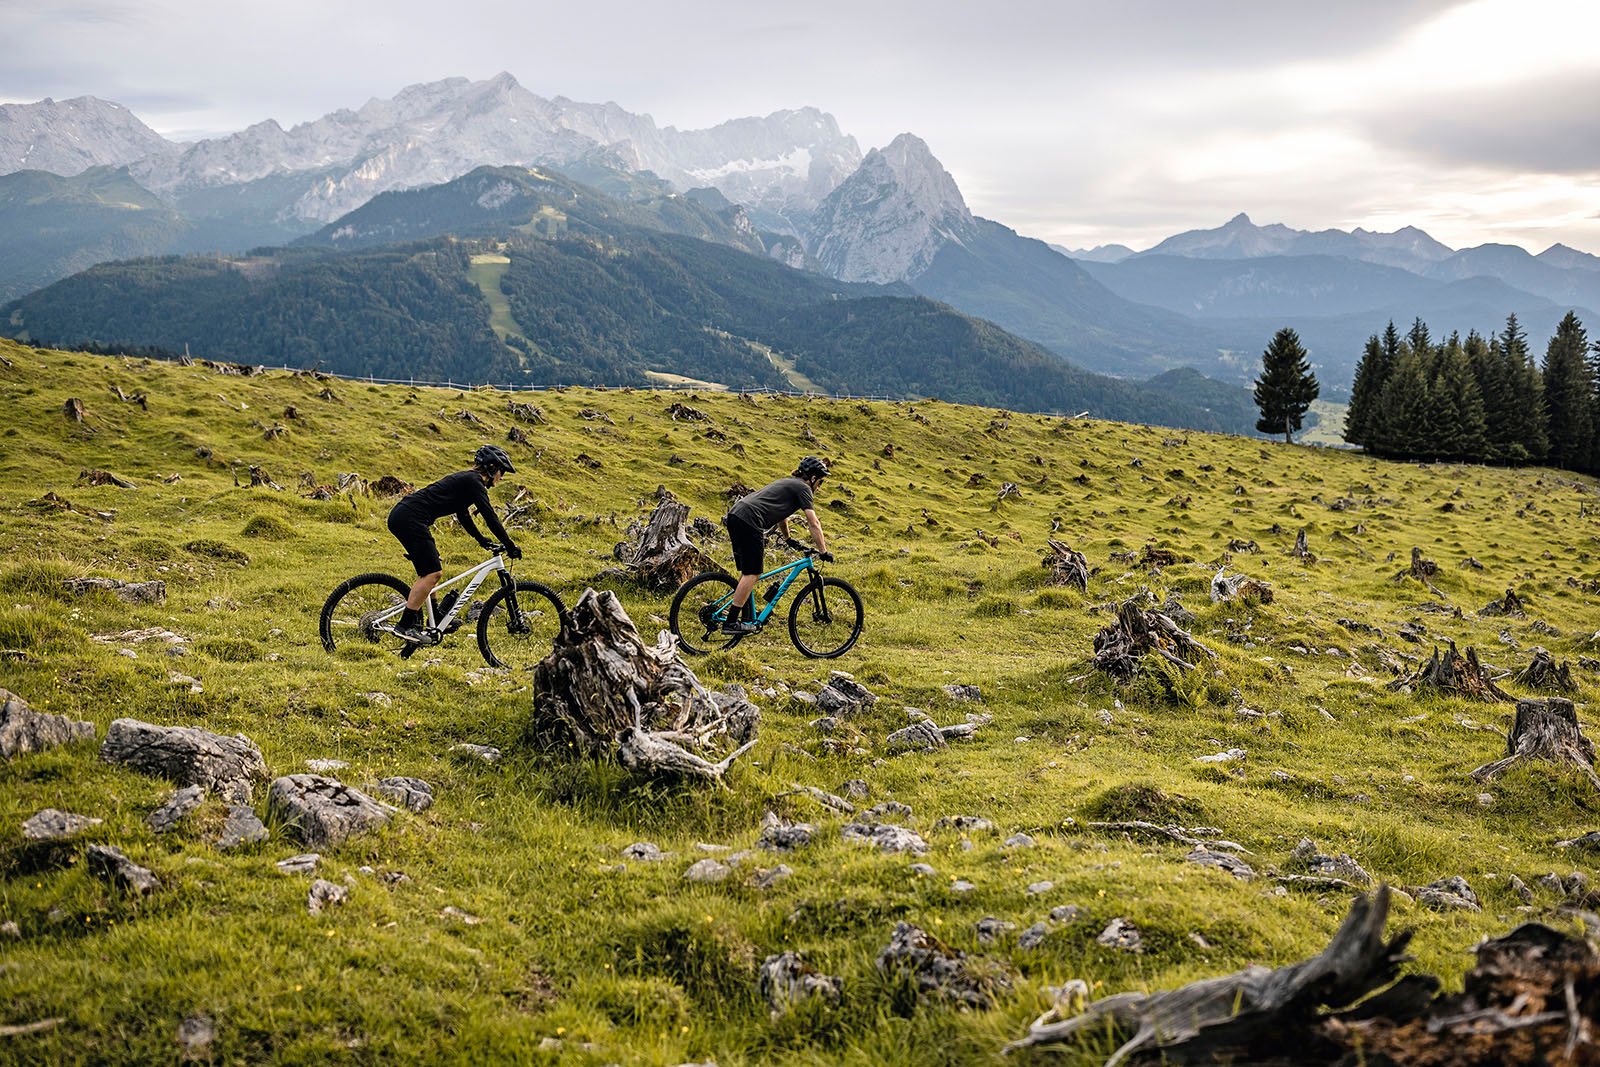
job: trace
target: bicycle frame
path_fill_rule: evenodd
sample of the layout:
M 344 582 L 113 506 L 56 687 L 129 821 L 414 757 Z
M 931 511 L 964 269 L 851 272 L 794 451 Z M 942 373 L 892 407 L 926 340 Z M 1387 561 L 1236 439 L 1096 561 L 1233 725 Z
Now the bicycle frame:
M 509 581 L 509 571 L 501 557 L 497 553 L 484 562 L 438 584 L 434 589 L 434 594 L 464 581 L 466 585 L 455 598 L 449 611 L 442 617 L 435 618 L 433 596 L 428 597 L 423 606 L 427 628 L 444 630 L 467 606 L 478 588 L 491 573 L 499 574 L 502 585 Z M 391 625 L 401 614 L 404 606 L 386 612 L 376 617 L 376 623 Z
M 760 575 L 757 585 L 779 575 L 785 575 L 775 594 L 767 600 L 760 611 L 756 613 L 755 620 L 757 624 L 765 624 L 790 587 L 803 572 L 815 573 L 815 564 L 812 557 L 805 556 L 794 561 Z M 717 619 L 721 620 L 725 608 L 731 604 L 732 593 L 717 600 L 714 605 Z M 752 600 L 756 591 L 752 590 Z

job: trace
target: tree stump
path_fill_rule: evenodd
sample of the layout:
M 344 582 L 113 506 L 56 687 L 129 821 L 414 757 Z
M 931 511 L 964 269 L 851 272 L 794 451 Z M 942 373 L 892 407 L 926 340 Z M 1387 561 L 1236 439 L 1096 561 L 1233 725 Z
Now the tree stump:
M 1515 593 L 1513 588 L 1508 587 L 1503 598 L 1489 602 L 1478 614 L 1482 617 L 1499 617 L 1526 618 L 1525 607 Z
M 1050 550 L 1041 563 L 1050 573 L 1049 584 L 1056 586 L 1073 586 L 1086 593 L 1089 570 L 1086 557 L 1061 541 L 1050 539 L 1046 541 Z
M 1259 966 L 1155 994 L 1125 992 L 1097 1000 L 1075 1017 L 1063 1018 L 1064 1003 L 1033 1022 L 1028 1034 L 1003 1050 L 1058 1046 L 1088 1034 L 1100 1039 L 1108 1029 L 1126 1042 L 1106 1061 L 1173 1064 L 1232 1063 L 1310 1067 L 1356 1064 L 1406 1064 L 1421 1067 L 1503 1067 L 1512 1064 L 1588 1067 L 1600 1062 L 1600 1043 L 1593 1020 L 1600 1015 L 1600 953 L 1594 944 L 1533 922 L 1477 946 L 1477 963 L 1465 976 L 1460 994 L 1439 996 L 1440 979 L 1423 973 L 1397 977 L 1411 931 L 1383 939 L 1389 891 L 1383 887 L 1372 897 L 1357 897 L 1347 918 L 1321 955 L 1274 970 Z
M 1565 662 L 1557 663 L 1553 656 L 1544 648 L 1536 646 L 1533 650 L 1533 660 L 1512 679 L 1519 685 L 1531 689 L 1558 692 L 1574 692 L 1578 688 L 1571 677 L 1570 666 Z
M 1433 583 L 1430 579 L 1438 574 L 1438 566 L 1436 562 L 1422 556 L 1420 548 L 1414 546 L 1411 551 L 1411 560 L 1409 566 L 1395 575 L 1392 581 L 1401 582 L 1409 578 L 1417 580 L 1442 599 L 1448 599 Z
M 1190 660 L 1202 655 L 1215 659 L 1216 654 L 1198 642 L 1169 616 L 1158 610 L 1146 610 L 1141 605 L 1153 602 L 1147 590 L 1118 605 L 1116 622 L 1100 631 L 1093 640 L 1094 655 L 1092 661 L 1095 668 L 1125 680 L 1131 679 L 1138 671 L 1143 657 L 1154 654 L 1186 671 L 1198 669 Z
M 1291 554 L 1306 564 L 1312 564 L 1316 562 L 1316 557 L 1309 550 L 1306 530 L 1302 527 L 1298 532 Z
M 1238 599 L 1254 599 L 1263 604 L 1273 603 L 1274 593 L 1270 584 L 1241 574 L 1227 576 L 1223 567 L 1211 579 L 1210 596 L 1213 603 Z
M 386 475 L 370 485 L 371 492 L 375 495 L 382 497 L 402 496 L 411 492 L 414 487 L 393 475 Z
M 1600 788 L 1600 776 L 1595 772 L 1593 745 L 1583 734 L 1572 701 L 1560 696 L 1543 699 L 1524 699 L 1517 702 L 1515 720 L 1507 742 L 1508 756 L 1472 771 L 1471 777 L 1482 782 L 1491 781 L 1517 762 L 1526 759 L 1537 759 L 1559 764 L 1571 764 L 1583 771 L 1596 788 Z
M 68 420 L 77 423 L 83 423 L 85 419 L 85 407 L 79 398 L 73 397 L 67 399 L 63 406 L 63 413 Z
M 695 545 L 690 535 L 688 522 L 689 506 L 679 501 L 662 485 L 656 492 L 657 504 L 642 526 L 636 522 L 629 525 L 628 534 L 634 541 L 618 543 L 614 551 L 615 557 L 651 591 L 660 593 L 670 592 L 692 577 L 704 571 L 718 569 L 718 564 Z
M 545 420 L 541 407 L 530 403 L 520 403 L 513 400 L 508 400 L 508 407 L 510 414 L 518 420 L 532 425 L 543 424 Z
M 1411 692 L 1419 688 L 1432 688 L 1468 699 L 1486 702 L 1512 702 L 1515 698 L 1502 690 L 1485 674 L 1474 649 L 1469 646 L 1464 657 L 1459 654 L 1453 641 L 1448 643 L 1448 653 L 1442 654 L 1436 645 L 1428 662 L 1409 675 L 1389 683 L 1388 688 L 1394 691 Z
M 640 774 L 719 781 L 734 760 L 754 745 L 761 712 L 739 692 L 712 693 L 679 658 L 673 637 L 663 631 L 654 646 L 647 645 L 613 593 L 587 589 L 575 605 L 551 653 L 535 668 L 533 736 L 548 747 L 569 746 L 584 756 L 607 756 Z

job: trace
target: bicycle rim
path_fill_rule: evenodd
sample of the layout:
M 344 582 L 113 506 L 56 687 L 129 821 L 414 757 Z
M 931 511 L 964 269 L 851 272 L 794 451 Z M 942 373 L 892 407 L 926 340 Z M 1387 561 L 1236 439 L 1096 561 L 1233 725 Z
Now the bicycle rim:
M 852 647 L 860 635 L 864 617 L 862 602 L 858 593 L 842 580 L 830 577 L 813 582 L 800 592 L 790 609 L 789 618 L 790 636 L 797 649 L 811 658 L 831 658 L 841 655 Z
M 348 580 L 337 587 L 325 604 L 319 620 L 320 636 L 326 650 L 365 648 L 400 651 L 406 642 L 380 627 L 393 625 L 395 619 L 381 617 L 403 608 L 408 588 L 399 579 L 383 574 L 365 574 Z
M 514 589 L 502 588 L 494 592 L 485 603 L 477 624 L 479 649 L 485 662 L 494 667 L 520 671 L 530 671 L 551 652 L 562 627 L 563 606 L 555 592 L 535 581 L 517 581 Z
M 707 573 L 695 577 L 679 589 L 672 603 L 669 616 L 670 629 L 677 636 L 680 648 L 689 653 L 698 655 L 729 648 L 738 643 L 744 635 L 721 634 L 720 627 L 727 610 L 726 605 L 718 604 L 735 589 L 735 581 L 722 573 Z

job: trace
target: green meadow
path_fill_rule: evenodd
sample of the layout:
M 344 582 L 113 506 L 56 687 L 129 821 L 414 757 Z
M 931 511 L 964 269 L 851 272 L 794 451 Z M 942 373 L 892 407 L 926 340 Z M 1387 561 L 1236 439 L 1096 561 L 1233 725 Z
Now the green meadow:
M 1524 765 L 1483 787 L 1468 772 L 1502 755 L 1512 707 L 1392 692 L 1390 668 L 1452 640 L 1499 669 L 1520 670 L 1537 644 L 1573 664 L 1580 720 L 1591 737 L 1600 599 L 1600 495 L 1593 481 L 1545 470 L 1387 463 L 1340 450 L 950 405 L 634 390 L 452 391 L 44 351 L 0 342 L 0 683 L 37 709 L 107 726 L 120 716 L 250 737 L 276 777 L 336 758 L 346 784 L 410 775 L 434 785 L 435 806 L 324 852 L 316 876 L 350 887 L 346 903 L 309 916 L 307 878 L 274 867 L 303 848 L 284 833 L 231 852 L 214 847 L 226 807 L 213 796 L 176 831 L 158 836 L 144 822 L 174 787 L 99 761 L 96 742 L 0 762 L 0 922 L 0 1026 L 46 1025 L 0 1038 L 0 1062 L 174 1063 L 182 1021 L 205 1014 L 217 1032 L 203 1058 L 217 1063 L 988 1064 L 1052 1002 L 1047 987 L 1082 978 L 1095 995 L 1170 987 L 1257 963 L 1278 966 L 1318 952 L 1349 907 L 1347 895 L 1284 890 L 1271 880 L 1302 836 L 1406 890 L 1461 874 L 1483 902 L 1481 914 L 1397 903 L 1390 924 L 1415 928 L 1414 965 L 1458 986 L 1472 944 L 1534 917 L 1571 929 L 1537 876 L 1597 868 L 1555 843 L 1600 828 L 1600 795 L 1575 771 Z M 719 521 L 733 483 L 759 486 L 814 452 L 834 465 L 817 503 L 841 576 L 863 592 L 867 622 L 859 645 L 836 663 L 804 659 L 777 627 L 691 665 L 708 685 L 743 684 L 762 711 L 760 740 L 719 787 L 675 787 L 532 744 L 529 677 L 485 671 L 467 629 L 406 661 L 367 647 L 323 651 L 316 617 L 334 584 L 364 570 L 411 575 L 383 520 L 392 500 L 357 493 L 310 500 L 307 487 L 393 475 L 418 486 L 464 466 L 481 442 L 505 444 L 519 467 L 491 495 L 522 510 L 518 574 L 552 584 L 570 605 L 590 585 L 614 590 L 647 639 L 664 628 L 669 599 L 602 573 L 663 484 L 701 516 Z M 1143 587 L 1194 612 L 1191 633 L 1218 654 L 1195 673 L 1149 668 L 1123 686 L 1091 670 L 1093 636 Z M 989 1010 L 956 1010 L 874 963 L 902 920 L 1012 971 L 1013 987 Z M 861 808 L 896 800 L 931 847 L 926 856 L 888 855 L 840 837 L 846 821 L 796 788 L 838 792 L 853 778 L 870 787 Z M 1089 829 L 1106 818 L 1213 827 L 1247 849 L 1254 881 L 1186 862 L 1184 846 Z M 843 983 L 839 1003 L 808 1002 L 774 1019 L 756 987 L 762 960 L 791 949 Z M 796 690 L 815 693 L 835 668 L 851 672 L 879 701 L 826 737 Z M 909 706 L 944 724 L 992 715 L 971 740 L 933 752 L 889 756 L 884 738 L 910 721 Z M 128 896 L 86 871 L 85 845 L 115 844 L 163 882 L 149 897 Z M 82 575 L 167 583 L 165 604 L 130 606 L 106 593 L 72 596 L 62 581 Z M 26 842 L 21 822 L 48 807 L 104 820 L 67 843 Z M 1041 560 L 1053 536 L 1088 556 L 1089 592 L 1051 586 Z M 1209 581 L 1222 565 L 1272 584 L 1272 603 L 1211 603 Z M 754 847 L 765 812 L 816 826 L 812 844 L 779 856 Z M 753 851 L 724 883 L 685 882 L 703 843 Z M 1460 615 L 1418 607 L 1441 597 L 1400 573 L 1416 547 L 1438 564 L 1437 591 Z M 449 574 L 484 557 L 448 520 L 436 529 Z M 1114 917 L 1138 926 L 1144 950 L 1132 954 L 1095 940 Z M 1081 910 L 1025 949 L 1015 935 L 1068 903 Z M 1526 620 L 1477 616 L 1510 586 L 1527 607 Z M 1101 1036 L 1050 1060 L 1098 1064 L 1115 1044 Z M 644 840 L 673 855 L 656 863 L 623 859 L 621 849 Z M 493 765 L 449 753 L 459 742 L 499 747 Z M 957 814 L 990 819 L 993 832 L 934 828 Z M 114 636 L 147 627 L 173 631 L 181 646 Z M 749 875 L 782 862 L 794 875 L 764 890 Z M 988 916 L 1017 926 L 988 944 L 974 926 Z M 516 421 L 509 400 L 539 405 L 543 424 Z M 978 685 L 982 701 L 957 704 L 942 686 Z M 97 468 L 133 482 L 131 490 L 80 479 Z M 674 401 L 703 410 L 709 422 L 672 421 Z M 1157 569 L 1138 561 L 1148 547 L 1178 559 Z M 1535 888 L 1526 907 L 1507 885 L 1512 874 Z M 1244 759 L 1217 765 L 1198 758 L 1236 747 Z M 1290 553 L 1302 529 L 1315 562 Z M 250 485 L 252 464 L 282 488 Z M 731 567 L 725 540 L 701 545 Z

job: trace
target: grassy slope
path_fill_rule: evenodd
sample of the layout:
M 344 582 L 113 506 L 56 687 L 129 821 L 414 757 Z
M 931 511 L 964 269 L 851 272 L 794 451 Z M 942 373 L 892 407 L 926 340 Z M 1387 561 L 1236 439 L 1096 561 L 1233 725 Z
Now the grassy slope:
M 354 882 L 349 903 L 313 919 L 305 913 L 306 878 L 278 874 L 272 862 L 301 850 L 283 838 L 234 854 L 206 843 L 223 813 L 214 799 L 184 831 L 157 838 L 142 823 L 171 787 L 99 763 L 88 745 L 0 765 L 0 918 L 17 922 L 22 940 L 0 943 L 0 1025 L 62 1016 L 56 1029 L 0 1043 L 0 1060 L 134 1062 L 171 1059 L 179 1020 L 200 1010 L 218 1019 L 220 1060 L 547 1062 L 540 1040 L 561 1036 L 564 1062 L 985 1063 L 1043 1007 L 1045 985 L 1084 976 L 1098 992 L 1164 987 L 1256 962 L 1279 964 L 1318 950 L 1346 908 L 1338 896 L 1285 895 L 1182 862 L 1183 849 L 1091 835 L 1074 826 L 1129 783 L 1166 790 L 1185 825 L 1212 824 L 1247 846 L 1258 869 L 1282 862 L 1302 834 L 1403 886 L 1463 873 L 1486 901 L 1482 916 L 1399 907 L 1422 967 L 1454 977 L 1473 941 L 1522 920 L 1504 877 L 1573 867 L 1552 843 L 1600 824 L 1596 797 L 1573 775 L 1514 770 L 1483 807 L 1466 772 L 1500 754 L 1502 738 L 1458 723 L 1507 724 L 1506 708 L 1398 696 L 1344 671 L 1373 641 L 1334 622 L 1348 616 L 1393 629 L 1411 617 L 1507 666 L 1526 661 L 1495 638 L 1500 629 L 1572 659 L 1596 627 L 1595 600 L 1564 581 L 1597 576 L 1593 488 L 1536 472 L 1383 464 L 1357 455 L 935 404 L 859 404 L 699 396 L 745 457 L 668 418 L 663 394 L 571 391 L 535 397 L 549 419 L 515 455 L 541 507 L 522 568 L 577 596 L 659 482 L 713 517 L 730 482 L 760 483 L 809 450 L 836 461 L 821 512 L 846 576 L 867 596 L 868 631 L 841 665 L 883 696 L 860 726 L 872 755 L 803 757 L 788 746 L 819 749 L 804 705 L 763 697 L 763 739 L 724 791 L 681 795 L 629 785 L 609 769 L 545 759 L 520 742 L 530 694 L 516 679 L 472 677 L 474 650 L 457 640 L 433 666 L 321 650 L 314 625 L 325 592 L 348 573 L 404 567 L 377 500 L 319 502 L 235 484 L 225 463 L 257 463 L 292 488 L 300 471 L 432 479 L 508 429 L 504 395 L 370 387 L 275 376 L 246 380 L 194 369 L 2 347 L 0 389 L 0 642 L 5 684 L 40 709 L 107 723 L 122 715 L 252 736 L 278 775 L 320 756 L 349 760 L 346 782 L 409 773 L 436 783 L 436 807 L 326 853 L 319 875 Z M 1150 585 L 1184 595 L 1221 672 L 1178 703 L 1156 683 L 1072 685 L 1106 616 L 1085 609 Z M 1011 958 L 1023 976 L 1017 992 L 989 1013 L 917 1008 L 872 965 L 897 919 L 916 921 L 962 948 Z M 913 808 L 938 878 L 838 840 L 838 819 L 783 791 L 858 777 Z M 749 847 L 765 808 L 818 823 L 818 843 L 786 859 L 797 874 L 774 890 L 682 882 L 698 841 Z M 19 822 L 50 806 L 104 818 L 85 838 L 118 844 L 167 884 L 142 903 L 111 892 L 84 872 L 80 847 L 25 847 Z M 848 983 L 844 1006 L 770 1022 L 753 989 L 761 958 L 794 947 Z M 977 682 L 996 721 L 968 745 L 880 762 L 883 737 L 919 705 L 943 722 L 961 719 L 937 687 Z M 818 686 L 827 671 L 771 632 L 696 667 L 707 680 Z M 1234 563 L 1276 585 L 1279 600 L 1263 610 L 1209 605 L 1204 589 L 1232 537 L 1263 545 Z M 1039 952 L 977 945 L 972 923 L 989 914 L 1026 926 L 1063 902 L 1085 907 L 1089 920 L 1055 928 Z M 1053 518 L 1098 568 L 1087 597 L 1043 587 L 1039 554 Z M 81 572 L 169 582 L 166 606 L 130 608 L 107 598 L 63 599 L 58 579 Z M 1388 580 L 1414 544 L 1441 564 L 1440 584 L 1466 618 L 1414 614 L 1426 590 Z M 179 630 L 194 646 L 176 661 L 145 644 L 132 660 L 87 635 L 150 625 Z M 1511 583 L 1558 638 L 1471 614 Z M 1150 540 L 1193 559 L 1154 577 L 1108 559 Z M 1095 934 L 1115 915 L 1139 924 L 1148 949 L 1135 957 L 1096 945 Z M 995 820 L 999 835 L 932 834 L 936 818 L 968 812 Z M 463 740 L 505 749 L 500 766 L 455 762 L 444 750 Z M 643 838 L 677 854 L 663 863 L 619 865 L 618 849 Z M 625 588 L 625 606 L 653 634 L 667 603 Z M 1233 745 L 1250 751 L 1242 774 L 1221 773 L 1193 759 Z M 139 483 L 135 491 L 75 484 L 82 468 L 106 467 Z M 114 521 L 26 506 L 49 489 Z M 205 538 L 243 548 L 249 563 L 228 562 L 182 547 Z M 1301 525 L 1321 561 L 1307 568 L 1285 553 Z M 283 441 L 261 439 L 289 403 L 304 415 Z M 464 536 L 444 534 L 447 567 L 478 558 Z M 1283 714 L 1251 724 L 1234 716 L 1233 686 L 1251 707 Z M 1255 648 L 1227 642 L 1222 630 L 1252 616 Z M 1038 837 L 1036 850 L 1005 851 L 999 841 L 1019 829 Z M 67 396 L 85 400 L 87 429 L 61 417 Z M 111 396 L 111 385 L 151 395 L 149 412 Z M 173 668 L 202 679 L 202 695 L 167 683 Z M 1001 480 L 1022 483 L 1021 501 L 993 503 Z M 483 919 L 473 926 L 440 915 L 449 904 Z M 451 416 L 465 408 L 486 420 L 487 433 Z M 615 426 L 578 417 L 589 406 L 609 412 Z M 1348 494 L 1362 504 L 1338 513 L 1323 504 Z M 959 876 L 979 886 L 965 898 L 947 888 Z M 410 875 L 391 886 L 360 867 Z

